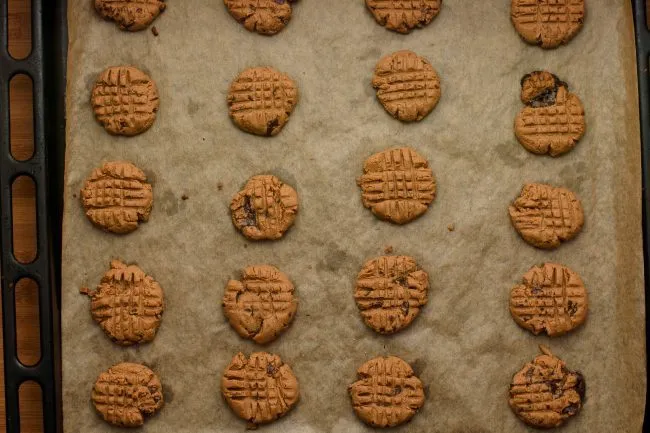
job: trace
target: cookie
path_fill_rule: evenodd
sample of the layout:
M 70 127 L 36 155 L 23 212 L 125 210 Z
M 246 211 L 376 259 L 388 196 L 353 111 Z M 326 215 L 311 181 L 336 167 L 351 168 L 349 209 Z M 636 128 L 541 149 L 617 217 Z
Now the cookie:
M 582 229 L 584 222 L 584 215 L 581 203 L 573 192 L 565 188 L 542 184 L 533 183 L 524 185 L 520 195 L 509 207 L 509 212 L 512 224 L 526 242 L 536 247 L 544 249 L 556 248 L 563 242 L 574 238 Z
M 417 218 L 426 212 L 430 203 L 436 198 L 436 182 L 427 160 L 411 148 L 407 147 L 389 149 L 370 156 L 364 163 L 362 176 L 356 180 L 362 191 L 362 204 L 380 218 L 396 224 L 405 224 Z
M 147 74 L 133 66 L 116 66 L 104 70 L 96 81 L 92 90 L 91 103 L 97 121 L 102 124 L 106 131 L 115 135 L 133 136 L 144 132 L 150 128 L 154 123 L 159 106 L 159 94 L 155 83 Z
M 263 35 L 272 35 L 277 33 L 283 29 L 291 19 L 292 11 L 291 3 L 298 1 L 296 0 L 223 0 L 230 14 L 248 30 L 252 32 L 256 32 Z
M 298 196 L 294 189 L 273 175 L 258 175 L 250 178 L 243 190 L 235 195 L 230 205 L 232 221 L 236 228 L 241 231 L 243 235 L 252 240 L 273 240 L 281 238 L 294 222 L 298 209 Z
M 390 356 L 388 357 L 378 357 L 370 360 L 363 364 L 357 371 L 359 379 L 348 388 L 352 401 L 353 409 L 359 418 L 368 425 L 381 428 L 398 426 L 410 420 L 424 404 L 424 391 L 422 383 L 409 364 L 397 357 Z
M 585 15 L 585 0 L 511 0 L 511 18 L 517 32 L 527 43 L 541 46 L 543 48 L 554 48 L 562 44 L 566 44 L 579 32 L 582 27 Z
M 152 186 L 148 183 L 144 172 L 131 163 L 124 161 L 116 161 L 106 163 L 92 172 L 85 182 L 84 188 L 80 191 L 80 197 L 87 217 L 93 224 L 109 232 L 125 234 L 136 230 L 139 222 L 148 220 L 153 204 Z
M 376 96 L 383 106 L 394 118 L 406 122 L 420 121 L 430 113 L 437 104 L 441 95 L 440 81 L 437 72 L 426 59 L 411 51 L 403 50 L 391 54 L 384 57 L 377 63 L 371 85 L 376 89 Z
M 91 297 L 91 315 L 104 331 L 109 338 L 118 344 L 125 346 L 153 341 L 159 327 L 164 309 L 164 301 L 163 290 L 157 282 L 136 265 L 127 265 L 119 260 L 113 260 L 110 270 L 105 273 L 97 289 L 92 291 L 84 287 L 81 291 Z
M 392 334 L 408 326 L 419 313 L 420 309 L 427 303 L 427 295 L 429 284 L 428 274 L 420 268 L 412 257 L 402 256 L 382 256 L 367 261 L 359 273 L 357 279 L 354 297 L 365 324 L 380 334 Z
M 563 265 L 552 263 L 547 263 L 534 267 L 524 274 L 522 283 L 512 288 L 509 303 L 511 315 L 517 324 L 537 335 L 543 332 L 550 336 L 557 336 L 565 334 L 582 324 L 586 319 L 588 307 L 587 294 L 586 289 L 581 279 L 574 271 Z
M 299 398 L 299 384 L 290 366 L 282 362 L 279 356 L 263 352 L 256 352 L 247 357 L 241 352 L 236 355 L 226 369 L 221 380 L 221 391 L 227 403 L 236 415 L 254 425 L 269 423 L 285 415 L 295 406 Z
M 289 120 L 290 116 L 298 101 L 298 90 L 294 81 L 287 75 L 269 67 L 258 67 L 244 70 L 231 85 L 227 97 L 227 101 L 229 108 L 229 114 L 234 123 L 243 131 L 262 136 L 273 136 L 278 134 Z
M 390 30 L 405 34 L 416 28 L 420 28 L 426 26 L 437 16 L 440 11 L 442 0 L 366 0 L 366 5 L 373 15 L 376 21 L 382 26 Z
M 247 266 L 243 271 L 241 280 L 230 280 L 227 284 L 223 300 L 223 306 L 225 314 L 231 325 L 237 332 L 241 336 L 262 344 L 273 341 L 291 324 L 297 309 L 297 301 L 294 295 L 294 286 L 286 275 L 275 267 L 270 265 Z
M 166 5 L 163 0 L 94 0 L 95 8 L 100 15 L 104 18 L 116 22 L 122 30 L 137 31 L 147 28 L 165 9 Z
M 525 423 L 535 428 L 552 428 L 560 426 L 573 416 L 577 415 L 581 410 L 585 395 L 586 388 L 584 378 L 580 372 L 568 370 L 564 361 L 554 356 L 546 346 L 539 346 L 542 354 L 537 356 L 533 361 L 528 363 L 518 372 L 513 377 L 509 392 L 509 404 L 514 413 Z
M 557 156 L 572 150 L 584 134 L 586 129 L 584 108 L 578 96 L 569 92 L 567 84 L 561 81 L 554 75 L 545 71 L 536 71 L 523 77 L 521 81 L 521 100 L 526 106 L 518 114 L 515 120 L 514 127 L 516 137 L 523 147 L 533 153 Z
M 106 422 L 121 427 L 138 427 L 144 424 L 145 416 L 151 416 L 163 407 L 163 392 L 161 382 L 155 373 L 144 365 L 132 363 L 118 363 L 99 375 L 92 391 L 91 399 L 96 409 Z

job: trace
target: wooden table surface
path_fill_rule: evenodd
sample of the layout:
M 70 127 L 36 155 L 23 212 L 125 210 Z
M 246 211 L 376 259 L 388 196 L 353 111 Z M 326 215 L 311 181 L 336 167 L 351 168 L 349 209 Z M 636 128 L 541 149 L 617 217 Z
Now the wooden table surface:
M 19 261 L 30 262 L 36 255 L 34 185 L 26 178 L 18 178 L 12 187 L 14 226 L 14 254 Z M 36 285 L 31 281 L 21 280 L 15 289 L 17 317 L 19 359 L 26 364 L 34 364 L 40 358 L 38 316 L 38 294 Z M 17 76 L 12 80 L 10 89 L 11 137 L 11 147 L 13 156 L 18 159 L 28 159 L 33 151 L 31 88 L 31 80 L 25 76 Z M 31 0 L 9 0 L 9 51 L 12 56 L 18 58 L 26 57 L 31 49 Z M 35 433 L 43 431 L 42 420 L 42 408 L 40 387 L 31 381 L 20 386 L 21 433 Z M 3 359 L 0 355 L 0 379 L 2 383 L 0 390 L 0 431 L 6 431 Z M 0 209 L 4 213 L 10 210 Z

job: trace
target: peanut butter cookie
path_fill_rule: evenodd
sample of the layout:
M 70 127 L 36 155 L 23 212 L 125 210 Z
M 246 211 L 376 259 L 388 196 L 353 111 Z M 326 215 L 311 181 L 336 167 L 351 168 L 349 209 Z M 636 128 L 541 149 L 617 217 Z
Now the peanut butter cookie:
M 269 67 L 258 67 L 244 70 L 231 85 L 227 98 L 230 117 L 241 130 L 257 135 L 266 136 L 273 136 L 278 134 L 289 120 L 290 116 L 298 101 L 298 90 L 294 81 L 287 75 Z
M 291 4 L 298 0 L 223 0 L 230 14 L 248 30 L 252 32 L 256 32 L 263 35 L 272 35 L 279 32 L 287 25 L 291 18 L 292 12 L 292 8 Z
M 398 357 L 391 356 L 387 357 L 378 357 L 368 361 L 361 366 L 357 372 L 359 379 L 348 387 L 352 402 L 353 408 L 358 417 L 368 425 L 381 428 L 398 426 L 410 420 L 424 404 L 424 391 L 422 383 L 413 371 L 410 365 Z
M 436 198 L 436 182 L 427 160 L 413 149 L 408 147 L 389 149 L 370 156 L 364 163 L 362 176 L 357 179 L 357 183 L 362 189 L 362 204 L 380 218 L 396 224 L 405 224 L 419 217 L 426 212 L 430 203 Z
M 232 220 L 236 228 L 249 239 L 254 240 L 268 239 L 273 240 L 281 238 L 294 222 L 298 209 L 298 196 L 294 189 L 273 175 L 257 175 L 250 178 L 243 190 L 236 194 L 230 205 Z
M 137 31 L 145 29 L 164 11 L 166 6 L 163 0 L 94 0 L 95 8 L 100 15 L 104 18 L 116 22 L 122 30 Z
M 582 205 L 574 193 L 568 189 L 544 184 L 531 183 L 524 185 L 520 195 L 509 208 L 509 212 L 512 224 L 526 242 L 536 247 L 544 249 L 550 249 L 558 247 L 563 242 L 572 239 L 581 231 L 584 223 L 584 215 Z
M 253 425 L 269 423 L 285 415 L 295 406 L 299 398 L 299 384 L 290 366 L 282 362 L 279 356 L 263 352 L 256 352 L 247 357 L 241 352 L 236 355 L 226 369 L 221 381 L 221 391 L 226 401 L 235 414 Z
M 554 48 L 562 44 L 566 44 L 579 32 L 583 25 L 585 14 L 585 0 L 511 0 L 511 18 L 516 30 L 527 43 L 541 46 L 543 48 Z
M 521 100 L 527 106 L 520 111 L 515 120 L 514 128 L 516 137 L 523 147 L 535 154 L 548 154 L 552 156 L 557 156 L 572 150 L 585 133 L 585 115 L 583 106 L 579 98 L 575 94 L 568 92 L 568 85 L 560 80 L 554 75 L 545 71 L 536 71 L 523 77 L 522 82 Z
M 106 69 L 98 78 L 92 90 L 91 103 L 97 121 L 102 124 L 106 131 L 114 135 L 134 136 L 144 132 L 150 128 L 154 123 L 159 106 L 159 94 L 155 83 L 147 74 L 133 66 L 118 66 Z
M 569 370 L 566 366 L 565 362 L 553 355 L 547 347 L 540 346 L 541 355 L 537 356 L 533 361 L 528 363 L 518 372 L 513 377 L 509 393 L 509 404 L 514 413 L 525 423 L 535 428 L 551 428 L 558 427 L 580 412 L 585 396 L 586 388 L 584 378 L 580 372 Z
M 406 256 L 381 256 L 366 262 L 358 275 L 354 297 L 366 325 L 381 334 L 392 334 L 408 326 L 419 313 L 420 309 L 427 303 L 427 295 L 429 283 L 428 274 L 419 267 L 414 259 Z
M 159 327 L 164 309 L 164 301 L 163 290 L 155 280 L 136 265 L 127 265 L 119 260 L 113 260 L 111 264 L 111 269 L 105 274 L 96 290 L 92 291 L 82 287 L 81 292 L 91 297 L 91 313 L 93 318 L 100 326 L 111 340 L 123 346 L 149 342 L 153 340 Z
M 145 421 L 145 416 L 151 416 L 163 407 L 163 394 L 161 382 L 154 372 L 144 365 L 131 363 L 121 363 L 115 365 L 99 375 L 92 391 L 91 399 L 97 411 L 110 424 L 121 427 L 135 427 L 142 426 Z
M 557 336 L 562 335 L 581 325 L 586 320 L 588 306 L 586 289 L 581 279 L 574 271 L 563 265 L 552 263 L 546 263 L 539 266 L 533 266 L 523 277 L 523 281 L 511 290 L 510 299 L 510 313 L 517 324 L 537 335 L 543 332 L 550 336 Z
M 376 21 L 387 29 L 401 33 L 408 33 L 415 28 L 420 28 L 426 26 L 437 16 L 440 11 L 442 0 L 366 0 L 366 5 L 373 15 Z
M 117 161 L 106 163 L 92 172 L 85 182 L 84 188 L 80 191 L 80 196 L 86 215 L 93 224 L 107 231 L 115 233 L 128 233 L 137 229 L 139 222 L 148 220 L 153 204 L 152 186 L 148 183 L 144 172 L 131 163 L 124 161 Z
M 294 295 L 294 286 L 286 275 L 275 267 L 270 265 L 247 266 L 243 271 L 241 280 L 232 280 L 228 281 L 223 299 L 223 306 L 225 314 L 231 325 L 237 332 L 241 336 L 262 344 L 273 341 L 291 324 L 297 309 L 297 301 Z

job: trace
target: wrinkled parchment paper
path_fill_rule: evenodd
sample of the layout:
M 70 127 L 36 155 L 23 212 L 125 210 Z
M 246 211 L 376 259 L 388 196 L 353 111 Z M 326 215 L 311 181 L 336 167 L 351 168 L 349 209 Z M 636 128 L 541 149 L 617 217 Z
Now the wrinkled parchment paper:
M 66 432 L 113 432 L 94 412 L 89 395 L 97 375 L 114 363 L 127 360 L 149 364 L 162 378 L 167 406 L 141 430 L 145 432 L 243 432 L 246 425 L 228 409 L 219 392 L 220 374 L 235 353 L 267 349 L 291 365 L 300 381 L 302 400 L 291 414 L 263 430 L 267 432 L 370 432 L 352 412 L 346 386 L 356 379 L 356 368 L 375 355 L 394 354 L 410 362 L 427 388 L 426 404 L 411 423 L 395 431 L 473 433 L 530 431 L 509 411 L 507 393 L 511 376 L 545 344 L 587 378 L 587 400 L 583 410 L 562 432 L 641 432 L 645 391 L 639 129 L 631 11 L 628 1 L 589 1 L 585 29 L 567 46 L 548 52 L 521 42 L 509 20 L 509 1 L 445 0 L 442 11 L 429 27 L 403 36 L 377 26 L 361 0 L 302 1 L 295 5 L 291 24 L 275 37 L 264 37 L 248 32 L 228 15 L 221 0 L 169 0 L 168 9 L 155 24 L 161 34 L 122 32 L 96 15 L 90 0 L 69 0 L 70 44 L 68 80 L 68 135 L 63 276 L 63 353 L 64 415 Z M 78 292 L 81 286 L 95 287 L 114 257 L 137 263 L 163 285 L 168 306 L 155 342 L 129 350 L 111 343 L 89 316 L 89 299 Z M 438 181 L 438 197 L 424 217 L 401 228 L 378 220 L 362 206 L 355 180 L 367 155 L 395 145 L 411 145 L 428 158 Z M 363 324 L 353 299 L 353 284 L 362 263 L 391 245 L 396 254 L 413 255 L 430 276 L 430 301 L 407 331 L 388 337 L 375 334 Z M 587 134 L 570 154 L 555 159 L 529 154 L 515 140 L 512 122 L 520 109 L 519 82 L 523 75 L 541 67 L 556 73 L 581 97 L 587 112 Z M 516 326 L 508 312 L 509 290 L 532 265 L 556 260 L 579 272 L 589 289 L 590 315 L 584 327 L 559 339 L 538 338 Z M 300 303 L 294 325 L 275 342 L 263 348 L 240 338 L 228 325 L 219 306 L 227 280 L 252 263 L 272 263 L 288 274 L 296 285 Z M 77 194 L 90 170 L 105 160 L 129 159 L 147 171 L 154 186 L 155 204 L 150 221 L 126 237 L 103 233 L 86 221 Z M 105 66 L 130 63 L 148 71 L 158 85 L 162 102 L 158 118 L 151 130 L 135 138 L 110 137 L 94 119 L 88 102 L 92 83 Z M 225 99 L 229 83 L 243 68 L 269 64 L 293 77 L 300 87 L 300 102 L 281 135 L 270 139 L 242 133 L 229 120 Z M 547 182 L 572 188 L 581 198 L 586 214 L 586 226 L 578 238 L 553 251 L 540 251 L 523 242 L 511 226 L 506 208 L 527 181 Z M 399 49 L 410 49 L 428 58 L 442 77 L 442 97 L 436 109 L 421 123 L 405 125 L 391 118 L 377 102 L 369 81 L 378 58 Z M 280 242 L 248 243 L 231 225 L 228 208 L 230 199 L 252 174 L 274 173 L 297 189 L 301 202 L 296 224 Z

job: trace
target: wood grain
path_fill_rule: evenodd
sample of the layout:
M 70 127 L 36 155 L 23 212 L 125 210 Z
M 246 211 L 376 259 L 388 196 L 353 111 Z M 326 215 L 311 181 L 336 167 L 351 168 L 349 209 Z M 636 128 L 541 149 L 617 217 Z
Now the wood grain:
M 24 364 L 35 364 L 40 357 L 40 338 L 38 324 L 38 288 L 32 280 L 21 280 L 15 287 L 16 318 L 19 358 Z M 14 228 L 14 254 L 19 261 L 30 262 L 36 255 L 35 211 L 34 185 L 29 178 L 19 178 L 12 187 Z M 33 152 L 33 126 L 31 80 L 25 76 L 16 76 L 12 81 L 10 90 L 11 136 L 12 153 L 15 158 L 23 160 L 30 158 Z M 8 5 L 9 52 L 13 57 L 22 58 L 28 56 L 31 50 L 31 0 L 9 0 Z M 41 393 L 39 385 L 33 382 L 23 383 L 20 389 L 21 433 L 35 433 L 43 431 Z M 0 389 L 0 431 L 6 431 L 3 357 L 0 356 L 0 378 L 2 385 Z M 4 347 L 0 346 L 0 355 Z

